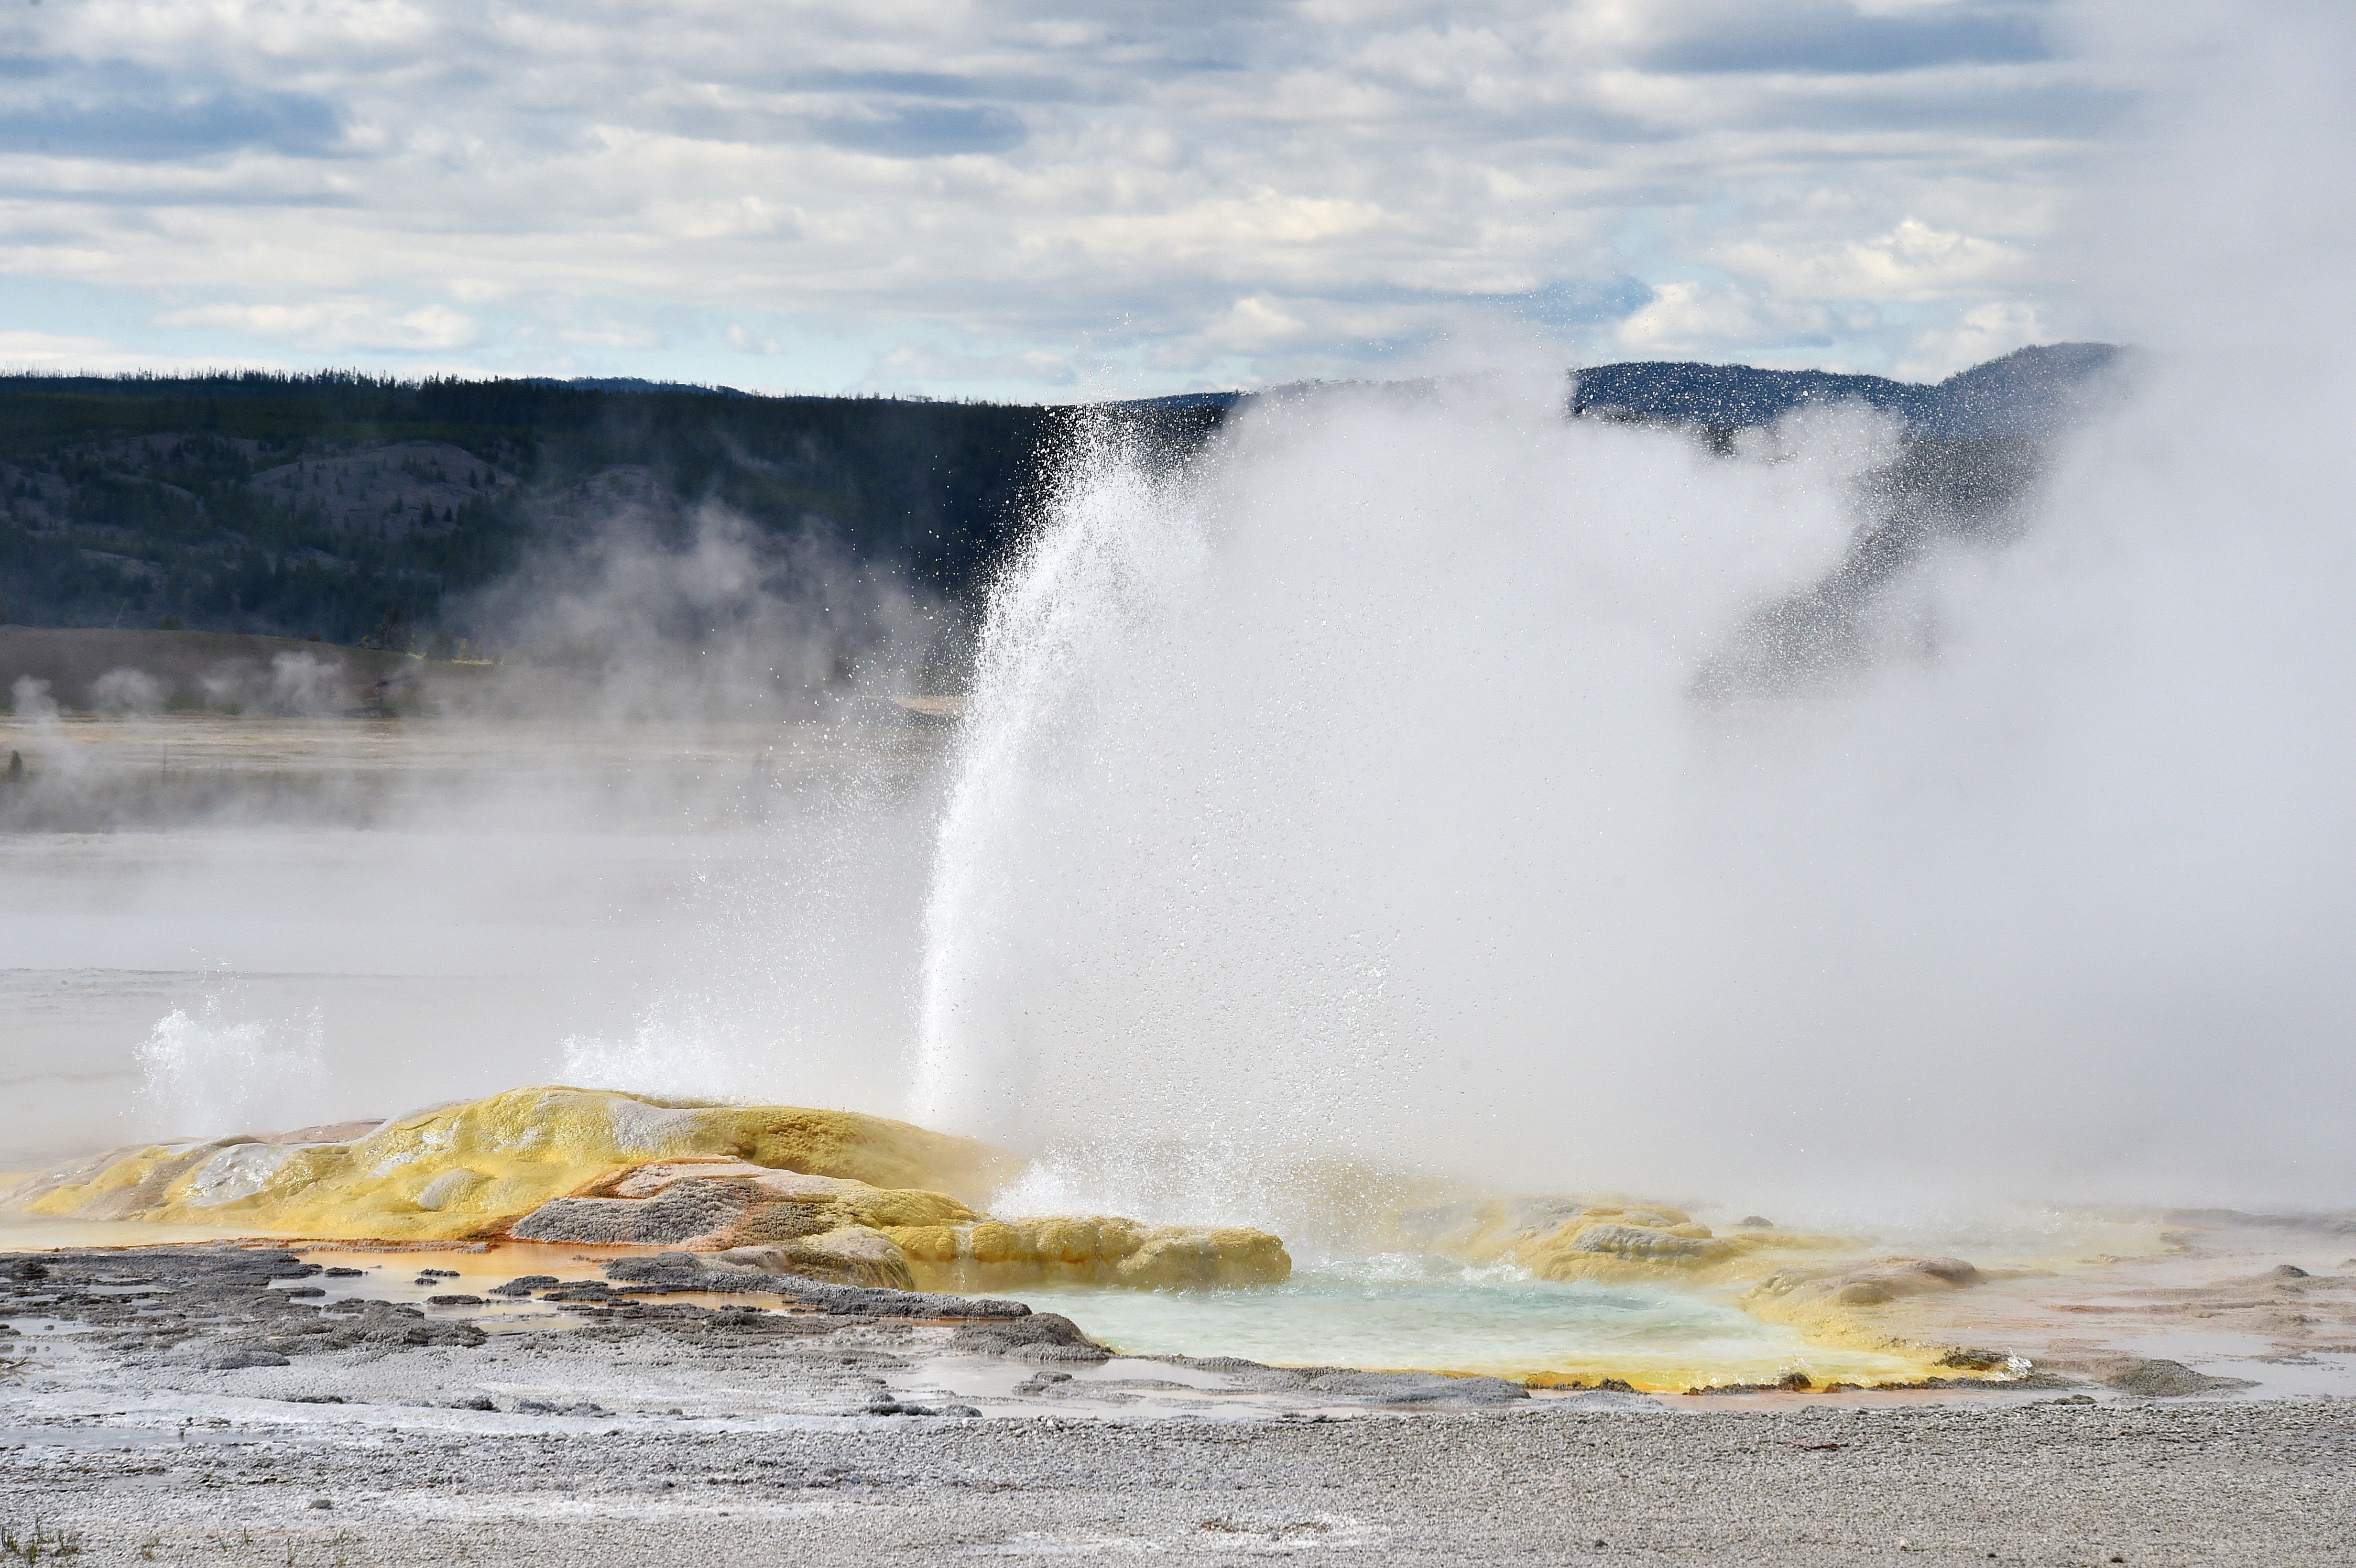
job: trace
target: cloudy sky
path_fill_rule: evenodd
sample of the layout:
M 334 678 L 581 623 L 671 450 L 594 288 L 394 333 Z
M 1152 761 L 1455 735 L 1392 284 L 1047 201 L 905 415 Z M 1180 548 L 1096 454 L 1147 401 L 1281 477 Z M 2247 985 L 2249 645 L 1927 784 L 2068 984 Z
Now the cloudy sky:
M 1393 372 L 1501 332 L 1578 364 L 1635 357 L 1731 358 L 1935 377 L 2025 343 L 2117 334 L 2068 238 L 2094 165 L 2138 107 L 2133 88 L 2090 60 L 2067 14 L 2043 0 L 7 0 L 0 42 L 0 365 L 107 369 L 224 364 L 686 379 L 774 390 L 874 389 L 1046 400 Z

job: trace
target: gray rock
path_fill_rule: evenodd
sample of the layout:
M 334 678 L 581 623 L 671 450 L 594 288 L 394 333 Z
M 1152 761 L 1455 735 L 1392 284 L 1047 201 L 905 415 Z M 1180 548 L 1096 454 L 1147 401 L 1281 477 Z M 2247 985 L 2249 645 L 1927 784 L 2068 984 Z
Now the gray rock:
M 231 1371 L 262 1367 L 284 1367 L 291 1364 L 288 1357 L 266 1351 L 252 1349 L 235 1349 L 216 1356 L 205 1364 L 212 1371 Z
M 2145 1397 L 2177 1397 L 2256 1386 L 2249 1380 L 2214 1377 L 2203 1374 L 2173 1360 L 2152 1359 L 2129 1361 L 2116 1366 L 2103 1377 L 2102 1381 L 2120 1391 Z
M 1098 1363 L 1111 1359 L 1112 1352 L 1087 1337 L 1071 1320 L 1058 1314 L 1032 1312 L 1017 1317 L 966 1323 L 950 1341 L 953 1352 L 1000 1356 L 1032 1362 Z
M 669 1244 L 728 1232 L 755 1206 L 756 1195 L 746 1184 L 714 1180 L 679 1181 L 648 1199 L 563 1198 L 551 1200 L 510 1226 L 509 1233 L 519 1240 L 584 1244 Z
M 1991 1371 L 2007 1366 L 2012 1359 L 2010 1353 L 2001 1350 L 1965 1347 L 1950 1348 L 1937 1364 L 1944 1368 L 1981 1371 Z
M 607 1278 L 622 1282 L 624 1295 L 647 1296 L 683 1292 L 777 1295 L 833 1315 L 886 1317 L 979 1318 L 1019 1318 L 1030 1316 L 1030 1308 L 1020 1302 L 872 1287 L 836 1285 L 799 1276 L 731 1266 L 712 1267 L 695 1253 L 670 1251 L 655 1256 L 617 1259 L 604 1267 Z

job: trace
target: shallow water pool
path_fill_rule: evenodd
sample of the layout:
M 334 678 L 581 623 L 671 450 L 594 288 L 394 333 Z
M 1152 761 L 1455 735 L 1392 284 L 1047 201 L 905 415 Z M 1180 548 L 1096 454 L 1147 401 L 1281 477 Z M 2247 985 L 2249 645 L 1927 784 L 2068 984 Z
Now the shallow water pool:
M 1729 1301 L 1692 1291 L 1546 1281 L 1517 1274 L 1390 1256 L 1358 1264 L 1302 1266 L 1281 1286 L 1204 1291 L 1035 1290 L 1013 1293 L 1036 1310 L 1060 1312 L 1094 1338 L 1128 1354 L 1232 1356 L 1274 1364 L 1622 1379 L 1642 1389 L 1772 1381 L 1796 1370 L 1816 1381 L 1906 1379 L 1920 1370 L 1901 1357 L 1812 1344 L 1794 1330 L 1754 1318 Z

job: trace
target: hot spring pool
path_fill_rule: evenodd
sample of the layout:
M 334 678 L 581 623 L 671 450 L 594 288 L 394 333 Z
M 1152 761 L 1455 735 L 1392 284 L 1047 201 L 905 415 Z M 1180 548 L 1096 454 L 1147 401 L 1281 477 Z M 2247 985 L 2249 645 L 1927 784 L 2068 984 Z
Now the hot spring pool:
M 1896 1356 L 1811 1343 L 1795 1330 L 1755 1319 L 1728 1301 L 1689 1291 L 1544 1281 L 1519 1275 L 1391 1256 L 1343 1265 L 1301 1266 L 1286 1285 L 1268 1287 L 1179 1292 L 1082 1288 L 1013 1292 L 1035 1310 L 1062 1313 L 1092 1337 L 1127 1354 L 1237 1357 L 1274 1364 L 1622 1379 L 1643 1389 L 1773 1381 L 1796 1369 L 1816 1381 L 1901 1380 L 1919 1375 L 1919 1366 Z

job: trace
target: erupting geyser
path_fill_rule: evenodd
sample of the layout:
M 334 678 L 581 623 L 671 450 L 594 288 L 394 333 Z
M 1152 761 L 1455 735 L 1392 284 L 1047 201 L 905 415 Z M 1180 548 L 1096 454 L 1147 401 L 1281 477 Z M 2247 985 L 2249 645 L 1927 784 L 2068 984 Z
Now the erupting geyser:
M 1715 453 L 1687 434 L 1565 419 L 1559 381 L 1502 379 L 1262 400 L 1210 453 L 1173 471 L 1104 432 L 1072 453 L 1029 560 L 996 594 L 937 846 L 914 1118 L 1052 1152 L 1039 1182 L 1134 1212 L 1300 1226 L 1302 1159 L 1446 1168 L 1524 1191 L 1570 1183 L 1809 1201 L 1834 1214 L 2029 1197 L 2309 1194 L 2356 1175 L 2339 1113 L 2353 1087 L 2340 955 L 2350 936 L 2356 835 L 2339 799 L 2356 651 L 2339 589 L 2349 581 L 2343 380 L 2229 381 L 2147 367 L 2125 410 L 2057 442 L 2045 476 L 1972 529 L 1929 527 L 1897 571 L 1847 571 L 1901 435 L 1860 411 L 1812 415 Z

